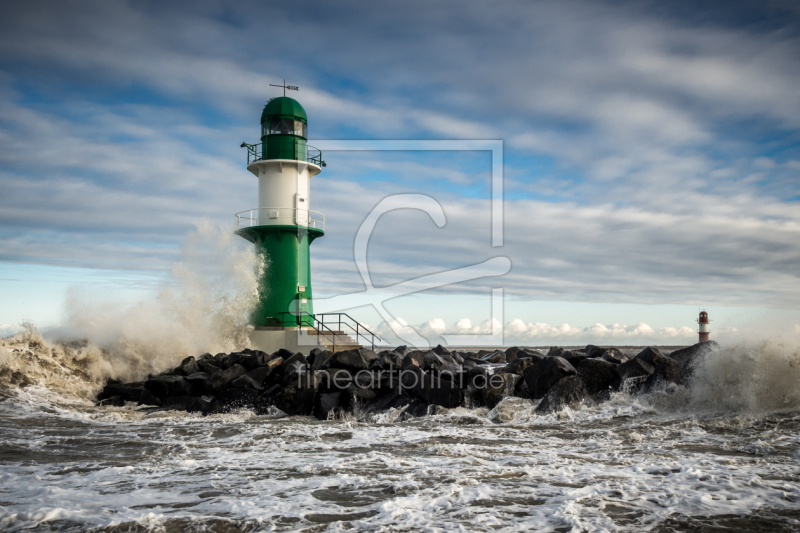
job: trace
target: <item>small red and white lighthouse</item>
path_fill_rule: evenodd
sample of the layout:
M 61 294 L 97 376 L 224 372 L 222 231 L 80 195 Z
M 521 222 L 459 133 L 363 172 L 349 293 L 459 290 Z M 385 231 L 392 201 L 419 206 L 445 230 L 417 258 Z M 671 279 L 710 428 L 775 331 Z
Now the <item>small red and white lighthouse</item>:
M 699 332 L 699 343 L 708 342 L 709 340 L 709 333 L 710 335 L 708 314 L 705 310 L 701 311 L 697 320 L 699 327 L 698 334 Z

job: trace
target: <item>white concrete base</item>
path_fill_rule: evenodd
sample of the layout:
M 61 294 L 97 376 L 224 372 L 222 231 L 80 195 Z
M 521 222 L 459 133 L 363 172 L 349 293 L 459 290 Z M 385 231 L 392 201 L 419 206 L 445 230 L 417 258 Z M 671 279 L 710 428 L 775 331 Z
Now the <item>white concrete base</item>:
M 271 354 L 282 348 L 307 355 L 315 348 L 330 350 L 332 345 L 330 337 L 316 336 L 316 330 L 309 328 L 288 328 L 257 327 L 250 335 L 251 347 Z M 342 349 L 359 348 L 358 344 L 341 332 L 336 338 L 336 351 Z

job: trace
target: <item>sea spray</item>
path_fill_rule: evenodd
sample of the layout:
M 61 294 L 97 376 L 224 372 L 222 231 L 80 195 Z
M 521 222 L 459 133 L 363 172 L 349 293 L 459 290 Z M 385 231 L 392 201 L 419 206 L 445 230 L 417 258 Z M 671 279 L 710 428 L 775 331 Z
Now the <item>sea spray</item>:
M 89 398 L 108 378 L 130 381 L 174 367 L 183 358 L 207 352 L 228 352 L 249 347 L 248 315 L 257 297 L 256 281 L 261 263 L 252 251 L 226 227 L 213 226 L 205 221 L 189 234 L 181 250 L 181 261 L 174 266 L 167 280 L 155 295 L 128 306 L 121 306 L 118 301 L 93 299 L 76 287 L 70 290 L 65 308 L 65 328 L 60 328 L 55 338 L 46 341 L 31 323 L 26 323 L 24 331 L 0 341 L 0 385 L 23 386 L 34 383 L 65 393 Z

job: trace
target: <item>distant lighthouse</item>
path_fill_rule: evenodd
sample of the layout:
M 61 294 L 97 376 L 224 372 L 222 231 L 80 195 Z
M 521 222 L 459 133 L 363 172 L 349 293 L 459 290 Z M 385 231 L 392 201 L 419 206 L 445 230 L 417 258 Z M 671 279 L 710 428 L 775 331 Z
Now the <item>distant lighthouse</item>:
M 698 334 L 699 332 L 699 342 L 701 343 L 709 341 L 709 333 L 710 335 L 708 313 L 705 311 L 701 311 L 697 320 L 699 327 Z

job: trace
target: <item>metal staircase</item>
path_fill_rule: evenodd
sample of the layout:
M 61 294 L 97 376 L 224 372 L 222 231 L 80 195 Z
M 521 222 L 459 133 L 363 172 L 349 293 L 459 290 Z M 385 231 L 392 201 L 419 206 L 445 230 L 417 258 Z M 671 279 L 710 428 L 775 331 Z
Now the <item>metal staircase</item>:
M 309 334 L 317 337 L 317 343 L 329 347 L 334 352 L 349 349 L 360 348 L 362 339 L 374 351 L 376 340 L 381 341 L 382 339 L 363 325 L 345 313 L 333 313 L 315 314 L 302 311 L 298 312 L 283 312 L 279 314 L 282 327 L 298 327 L 310 329 Z M 336 329 L 332 329 L 335 324 Z

